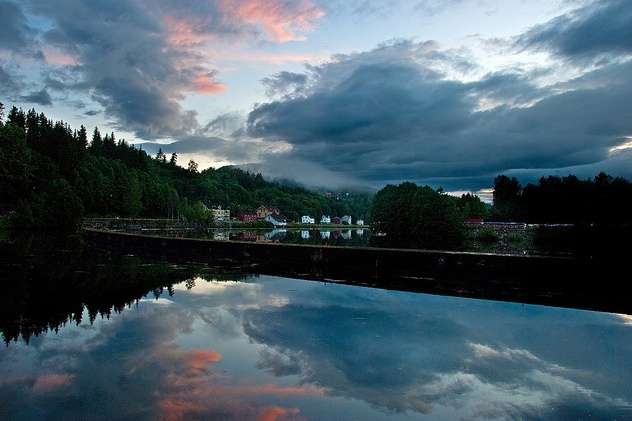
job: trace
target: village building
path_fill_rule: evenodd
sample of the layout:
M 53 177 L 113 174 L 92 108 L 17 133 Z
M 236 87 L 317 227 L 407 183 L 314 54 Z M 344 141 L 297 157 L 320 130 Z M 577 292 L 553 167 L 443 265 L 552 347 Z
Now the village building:
M 342 223 L 345 224 L 351 225 L 352 223 L 352 217 L 348 215 L 346 215 L 342 217 L 341 220 Z
M 341 224 L 341 218 L 337 217 L 333 217 L 332 219 L 332 223 L 337 225 Z
M 273 208 L 264 206 L 260 206 L 256 211 L 257 218 L 260 219 L 264 219 L 269 216 L 274 215 L 279 216 L 280 212 L 278 208 Z
M 243 222 L 255 222 L 259 219 L 258 218 L 256 214 L 242 214 L 239 216 L 239 220 Z
M 359 218 L 356 222 L 356 225 L 363 226 L 364 224 L 364 220 L 360 219 Z
M 302 216 L 301 221 L 302 224 L 315 224 L 315 219 L 309 216 Z
M 321 217 L 320 224 L 330 224 L 331 222 L 331 218 L 328 216 L 324 215 Z
M 223 210 L 221 206 L 218 206 L 218 207 L 211 209 L 212 214 L 215 221 L 229 221 L 230 219 L 230 210 L 228 209 L 224 209 Z

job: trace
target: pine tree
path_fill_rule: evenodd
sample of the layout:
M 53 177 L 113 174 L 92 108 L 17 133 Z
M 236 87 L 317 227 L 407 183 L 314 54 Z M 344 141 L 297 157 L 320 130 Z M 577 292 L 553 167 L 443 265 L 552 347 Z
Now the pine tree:
M 80 147 L 82 151 L 84 151 L 88 148 L 87 130 L 85 126 L 81 125 L 80 129 L 77 133 L 77 140 Z
M 102 154 L 103 145 L 103 141 L 100 133 L 97 126 L 94 128 L 91 144 L 90 147 L 91 150 L 94 154 L 98 155 Z
M 157 160 L 160 162 L 165 163 L 166 161 L 166 157 L 164 153 L 160 147 L 159 150 L 156 156 L 156 160 Z
M 23 129 L 25 128 L 25 121 L 26 123 L 24 111 L 22 109 L 18 109 L 16 106 L 13 106 L 8 116 L 8 123 L 11 123 Z

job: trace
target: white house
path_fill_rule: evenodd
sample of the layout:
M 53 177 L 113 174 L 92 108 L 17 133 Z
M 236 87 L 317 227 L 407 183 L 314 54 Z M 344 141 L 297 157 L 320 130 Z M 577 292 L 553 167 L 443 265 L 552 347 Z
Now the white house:
M 309 216 L 302 216 L 301 221 L 302 224 L 315 224 L 315 219 Z
M 363 226 L 364 224 L 364 220 L 360 219 L 359 218 L 356 222 L 356 225 Z
M 352 217 L 348 215 L 346 215 L 342 217 L 341 220 L 342 223 L 345 224 L 351 225 L 352 223 Z
M 320 224 L 331 224 L 331 217 L 329 216 L 324 215 L 321 217 Z

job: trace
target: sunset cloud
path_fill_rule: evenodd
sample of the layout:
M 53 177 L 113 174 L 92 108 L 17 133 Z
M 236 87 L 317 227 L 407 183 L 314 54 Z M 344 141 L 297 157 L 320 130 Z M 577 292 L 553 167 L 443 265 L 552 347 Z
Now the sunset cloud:
M 174 47 L 183 47 L 187 48 L 200 46 L 208 42 L 213 38 L 213 34 L 204 31 L 202 24 L 194 21 L 168 15 L 163 18 L 167 31 L 167 42 Z
M 224 92 L 226 89 L 225 85 L 214 80 L 214 75 L 213 71 L 208 73 L 201 73 L 196 76 L 193 81 L 195 89 L 195 92 L 202 94 L 214 94 Z
M 298 408 L 286 408 L 275 406 L 271 407 L 268 407 L 264 409 L 258 418 L 259 421 L 277 421 L 293 419 L 301 412 Z
M 33 386 L 33 390 L 36 392 L 49 392 L 70 384 L 75 376 L 68 374 L 63 373 L 61 374 L 48 374 L 37 377 Z
M 311 29 L 316 21 L 323 17 L 325 12 L 309 0 L 288 1 L 284 0 L 223 0 L 221 4 L 224 11 L 228 14 L 232 14 L 245 22 L 262 28 L 270 40 L 281 43 L 306 39 L 302 33 Z

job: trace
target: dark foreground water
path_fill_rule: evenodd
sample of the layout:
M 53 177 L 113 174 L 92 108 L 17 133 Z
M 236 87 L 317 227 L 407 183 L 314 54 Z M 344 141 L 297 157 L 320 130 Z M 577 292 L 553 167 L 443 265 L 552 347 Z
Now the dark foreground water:
M 0 329 L 7 345 L 0 348 L 0 420 L 150 419 L 250 419 L 254 420 L 355 419 L 632 419 L 632 317 L 610 314 L 380 290 L 248 274 L 245 269 L 147 262 L 132 256 L 103 256 L 84 251 L 58 250 L 37 258 L 29 248 L 1 260 L 2 291 Z

